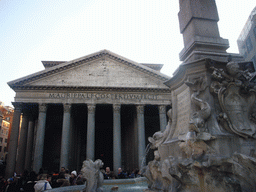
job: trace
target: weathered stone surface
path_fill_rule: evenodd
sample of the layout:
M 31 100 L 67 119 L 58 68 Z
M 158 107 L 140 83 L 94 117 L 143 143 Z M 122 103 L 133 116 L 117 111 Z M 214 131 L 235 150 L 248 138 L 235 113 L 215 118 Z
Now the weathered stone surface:
M 71 70 L 66 70 L 61 73 L 58 73 L 54 75 L 47 77 L 42 81 L 38 81 L 30 83 L 29 85 L 36 86 L 42 85 L 46 86 L 88 86 L 92 87 L 96 86 L 105 87 L 130 87 L 153 88 L 167 88 L 163 83 L 163 81 L 157 78 L 153 77 L 146 73 L 138 70 L 135 68 L 131 67 L 119 62 L 108 59 L 101 59 L 91 62 L 86 62 L 78 67 L 74 68 Z
M 181 67 L 182 73 L 177 72 L 171 81 L 169 85 L 172 90 L 172 118 L 171 127 L 173 131 L 168 131 L 168 125 L 165 132 L 157 132 L 149 139 L 152 148 L 158 150 L 154 153 L 160 154 L 158 158 L 148 164 L 144 175 L 149 179 L 150 183 L 148 191 L 168 191 L 172 192 L 211 191 L 215 192 L 223 191 L 227 192 L 240 191 L 255 191 L 256 181 L 255 136 L 256 124 L 255 117 L 256 85 L 255 81 L 256 75 L 250 63 L 238 63 L 233 61 L 225 63 L 218 62 L 210 60 L 204 60 L 204 66 L 201 60 Z M 186 118 L 181 115 L 184 110 Z M 183 95 L 183 99 L 178 98 Z
M 83 191 L 86 192 L 103 192 L 103 188 L 102 187 L 104 180 L 104 178 L 102 172 L 101 173 L 100 168 L 102 168 L 104 164 L 100 159 L 99 161 L 99 159 L 94 162 L 91 160 L 89 159 L 83 162 L 82 170 L 81 168 L 82 175 L 86 180 L 86 186 Z

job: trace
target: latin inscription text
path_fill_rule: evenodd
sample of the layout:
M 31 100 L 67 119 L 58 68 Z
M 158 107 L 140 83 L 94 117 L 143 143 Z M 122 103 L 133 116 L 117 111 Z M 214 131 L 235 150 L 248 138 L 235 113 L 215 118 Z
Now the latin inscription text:
M 158 99 L 158 95 L 148 94 L 113 94 L 95 93 L 49 93 L 49 98 L 58 99 L 97 99 L 97 100 L 104 99 L 119 100 L 117 99 L 128 100 L 139 100 L 143 99 L 150 100 L 156 100 Z
M 190 114 L 190 94 L 188 88 L 181 93 L 177 95 L 177 104 L 178 102 L 177 109 L 177 126 L 179 131 L 179 135 L 182 135 L 186 133 L 188 129 L 189 118 Z

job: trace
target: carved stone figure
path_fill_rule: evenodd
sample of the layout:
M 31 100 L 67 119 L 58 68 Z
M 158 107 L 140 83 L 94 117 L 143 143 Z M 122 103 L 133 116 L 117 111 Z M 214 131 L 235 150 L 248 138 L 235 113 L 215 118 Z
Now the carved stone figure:
M 149 189 L 146 190 L 146 192 L 155 191 L 169 191 L 167 190 L 171 187 L 170 184 L 170 180 L 162 175 L 161 167 L 160 156 L 158 151 L 154 151 L 155 158 L 153 161 L 149 162 L 148 166 L 144 169 L 142 173 L 149 181 Z M 167 172 L 169 171 L 167 170 L 166 170 Z
M 84 160 L 83 165 L 81 171 L 83 176 L 86 180 L 86 186 L 83 191 L 86 192 L 103 192 L 103 188 L 102 187 L 104 179 L 102 172 L 100 170 L 101 167 L 103 167 L 104 163 L 99 159 L 94 162 L 91 160 L 89 159 L 85 161 Z
M 238 191 L 236 192 L 245 191 L 255 191 L 255 169 L 256 171 L 255 164 L 256 159 L 241 154 L 235 153 L 232 157 L 228 158 L 215 156 L 215 155 L 208 156 L 206 159 L 199 161 L 195 161 L 191 159 L 181 159 L 173 157 L 169 157 L 170 171 L 170 175 L 178 181 L 179 185 L 173 191 L 185 192 L 196 191 L 210 191 L 215 192 L 224 191 L 231 192 Z
M 256 109 L 255 105 L 256 99 L 256 85 L 254 82 L 256 78 L 255 73 L 240 64 L 236 62 L 229 62 L 224 69 L 212 67 L 213 71 L 209 71 L 207 66 L 205 74 L 197 77 L 192 73 L 193 79 L 188 79 L 185 83 L 189 88 L 191 94 L 190 101 L 190 108 L 186 112 L 191 114 L 182 125 L 186 126 L 187 134 L 173 137 L 173 130 L 184 128 L 176 123 L 179 118 L 179 114 L 173 108 L 174 114 L 173 123 L 169 122 L 164 132 L 156 132 L 149 140 L 151 144 L 151 148 L 156 149 L 155 154 L 155 159 L 149 163 L 145 170 L 144 175 L 149 179 L 150 183 L 148 191 L 178 192 L 207 191 L 217 192 L 222 191 L 229 192 L 256 191 L 256 161 L 255 157 L 256 135 Z M 183 83 L 181 87 L 174 89 L 174 99 L 185 88 Z M 177 99 L 177 106 L 182 101 Z M 220 66 L 223 67 L 223 63 L 216 63 Z M 218 132 L 212 129 L 219 128 Z
M 194 109 L 199 108 L 200 110 L 195 111 L 191 116 L 189 123 L 189 131 L 187 134 L 186 139 L 193 139 L 208 140 L 212 139 L 212 137 L 207 131 L 206 126 L 205 128 L 205 123 L 210 116 L 211 114 L 211 108 L 209 104 L 205 101 L 199 98 L 199 95 L 204 92 L 207 86 L 206 86 L 205 82 L 202 77 L 198 77 L 200 78 L 196 78 L 191 81 L 189 80 L 185 82 L 187 86 L 189 86 L 193 92 L 191 96 L 191 103 L 195 105 Z M 194 135 L 193 131 L 194 132 L 196 133 Z
M 156 132 L 153 136 L 154 137 L 149 137 L 148 139 L 151 144 L 151 148 L 154 149 L 158 148 L 158 146 L 168 140 L 168 138 L 171 138 L 172 132 L 173 131 L 172 126 L 172 110 L 170 109 L 167 113 L 168 119 L 169 117 L 168 123 L 165 130 L 163 131 L 165 132 L 160 131 Z
M 221 112 L 218 117 L 218 119 L 221 124 L 228 132 L 237 134 L 245 138 L 251 137 L 255 138 L 256 136 L 255 112 L 253 110 L 255 106 L 256 97 L 255 92 L 255 82 L 254 84 L 255 73 L 251 73 L 247 70 L 243 71 L 239 69 L 239 63 L 231 61 L 226 65 L 227 73 L 222 69 L 218 69 L 212 66 L 213 71 L 212 76 L 215 81 L 211 85 L 211 91 L 213 94 L 217 94 L 219 102 L 221 108 Z

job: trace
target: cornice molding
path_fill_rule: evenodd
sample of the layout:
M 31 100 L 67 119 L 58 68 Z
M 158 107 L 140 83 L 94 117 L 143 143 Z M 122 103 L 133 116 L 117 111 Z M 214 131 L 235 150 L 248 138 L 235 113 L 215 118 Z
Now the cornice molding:
M 143 92 L 148 91 L 166 93 L 171 93 L 171 90 L 168 88 L 146 88 L 140 87 L 142 88 L 132 87 L 92 87 L 74 86 L 23 86 L 17 85 L 12 87 L 14 91 L 21 90 L 55 90 L 60 91 L 64 90 L 78 91 L 117 91 L 128 92 L 132 91 L 137 92 Z
M 81 65 L 87 62 L 93 61 L 100 58 L 104 58 L 105 59 L 107 57 L 111 59 L 129 66 L 134 68 L 142 72 L 144 72 L 154 77 L 163 81 L 164 82 L 172 78 L 148 67 L 125 58 L 118 55 L 107 50 L 103 50 L 103 51 L 98 52 L 78 59 L 67 62 L 61 63 L 59 65 L 51 67 L 42 71 L 33 74 L 10 82 L 8 82 L 8 84 L 13 90 L 15 86 L 22 85 L 24 85 L 28 83 L 53 74 Z

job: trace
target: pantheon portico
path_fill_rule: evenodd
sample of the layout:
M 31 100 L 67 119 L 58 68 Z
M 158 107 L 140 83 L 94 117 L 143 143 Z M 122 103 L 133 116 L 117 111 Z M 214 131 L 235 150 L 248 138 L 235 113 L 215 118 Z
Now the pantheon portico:
M 9 146 L 6 174 L 9 178 L 14 172 L 22 173 L 24 169 L 33 170 L 38 172 L 41 167 L 48 170 L 56 170 L 63 166 L 71 170 L 80 170 L 83 161 L 87 158 L 94 160 L 102 159 L 105 165 L 110 167 L 116 171 L 120 167 L 128 169 L 140 168 L 145 152 L 147 137 L 159 130 L 164 130 L 167 123 L 166 112 L 171 106 L 171 90 L 163 83 L 171 78 L 159 72 L 163 65 L 142 64 L 129 60 L 107 50 L 103 50 L 68 62 L 43 61 L 45 69 L 41 71 L 7 83 L 16 93 L 14 105 L 15 111 Z

